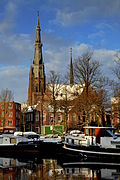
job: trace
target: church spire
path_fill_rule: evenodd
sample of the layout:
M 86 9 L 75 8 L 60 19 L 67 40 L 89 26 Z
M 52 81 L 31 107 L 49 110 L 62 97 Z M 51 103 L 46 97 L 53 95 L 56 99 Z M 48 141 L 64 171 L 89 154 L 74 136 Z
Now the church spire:
M 39 43 L 41 42 L 40 31 L 41 31 L 39 21 L 39 10 L 38 12 L 37 22 L 36 31 L 36 41 L 34 42 Z
M 73 70 L 72 57 L 72 48 L 70 48 L 70 85 L 73 86 L 74 82 Z
M 38 10 L 38 15 L 37 24 L 38 28 L 40 26 L 39 23 L 39 12 Z
M 36 32 L 35 47 L 34 59 L 33 63 L 37 65 L 42 64 L 43 63 L 42 54 L 42 46 L 40 32 L 41 31 L 39 21 L 39 11 L 38 14 L 37 21 Z

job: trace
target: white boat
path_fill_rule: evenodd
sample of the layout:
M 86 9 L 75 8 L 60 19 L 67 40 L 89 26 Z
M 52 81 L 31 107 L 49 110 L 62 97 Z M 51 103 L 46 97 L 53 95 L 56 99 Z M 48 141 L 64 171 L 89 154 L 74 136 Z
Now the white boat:
M 10 157 L 11 155 L 12 157 L 15 156 L 19 157 L 17 156 L 31 155 L 35 155 L 39 154 L 40 150 L 40 143 L 41 145 L 40 137 L 39 135 L 33 132 L 20 133 L 16 132 L 15 134 L 1 134 L 0 137 L 0 155 L 2 156 L 6 156 Z
M 96 158 L 102 160 L 106 160 L 104 159 L 111 160 L 116 160 L 120 161 L 120 137 L 117 136 L 113 133 L 114 129 L 110 127 L 93 127 L 89 126 L 91 127 L 84 127 L 84 131 L 83 133 L 79 131 L 73 131 L 69 134 L 65 136 L 64 147 L 63 145 L 64 151 L 64 152 L 66 155 L 70 155 L 71 157 L 88 158 Z
M 34 132 L 16 132 L 13 134 L 1 134 L 0 137 L 0 155 L 3 157 L 16 157 L 16 158 L 25 156 L 32 156 L 37 158 L 38 156 L 41 157 L 50 157 L 50 156 L 54 157 L 61 153 L 62 149 L 63 151 L 62 144 L 62 140 L 58 138 L 50 138 L 40 137 L 40 135 Z

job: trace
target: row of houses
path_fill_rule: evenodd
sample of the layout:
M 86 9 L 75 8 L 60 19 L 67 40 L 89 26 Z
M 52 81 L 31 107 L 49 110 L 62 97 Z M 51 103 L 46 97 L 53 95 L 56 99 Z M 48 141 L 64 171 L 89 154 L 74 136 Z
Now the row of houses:
M 63 130 L 67 127 L 68 130 L 77 128 L 78 129 L 82 127 L 85 123 L 84 119 L 85 119 L 83 112 L 81 112 L 78 117 L 78 114 L 70 110 L 69 111 L 68 113 L 66 123 L 65 120 L 65 112 L 58 108 L 55 114 L 55 117 L 51 108 L 50 105 L 46 104 L 46 101 L 45 101 L 35 106 L 27 106 L 27 104 L 22 104 L 22 105 L 16 102 L 1 102 L 0 105 L 0 133 L 12 133 L 15 131 L 34 131 L 38 133 L 42 133 L 42 127 L 46 125 L 53 126 L 53 119 L 54 117 L 54 125 L 62 125 L 64 129 Z M 111 98 L 111 108 L 105 110 L 104 117 L 106 124 L 106 125 L 110 125 L 112 126 L 119 127 L 120 123 L 120 113 L 119 98 Z M 93 123 L 97 121 L 99 127 L 100 125 L 101 120 L 100 118 L 96 112 L 96 111 L 91 112 L 89 115 L 89 125 L 97 125 Z

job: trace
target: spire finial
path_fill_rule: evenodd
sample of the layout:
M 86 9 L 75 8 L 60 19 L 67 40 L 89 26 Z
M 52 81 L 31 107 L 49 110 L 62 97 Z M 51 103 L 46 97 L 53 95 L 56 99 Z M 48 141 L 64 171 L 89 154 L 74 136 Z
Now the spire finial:
M 37 22 L 37 26 L 39 26 L 39 11 L 37 11 L 38 18 Z
M 38 16 L 39 18 L 39 11 L 37 11 Z
M 72 59 L 72 48 L 70 48 L 70 53 Z

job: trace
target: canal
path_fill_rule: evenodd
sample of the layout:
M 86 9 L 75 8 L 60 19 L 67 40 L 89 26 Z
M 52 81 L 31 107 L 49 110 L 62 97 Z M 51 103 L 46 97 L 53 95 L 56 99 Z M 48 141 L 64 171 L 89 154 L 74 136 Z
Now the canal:
M 107 180 L 113 179 L 117 180 L 120 179 L 120 164 L 112 163 L 89 162 L 85 161 L 73 162 L 75 161 L 64 161 L 64 157 L 60 159 L 50 159 L 52 158 L 46 159 L 42 159 L 38 158 L 32 159 L 19 158 L 21 159 L 7 158 L 1 157 L 0 160 L 0 180 L 35 180 L 39 179 L 44 180 L 70 180 L 85 179 L 89 180 L 94 179 L 109 179 Z

